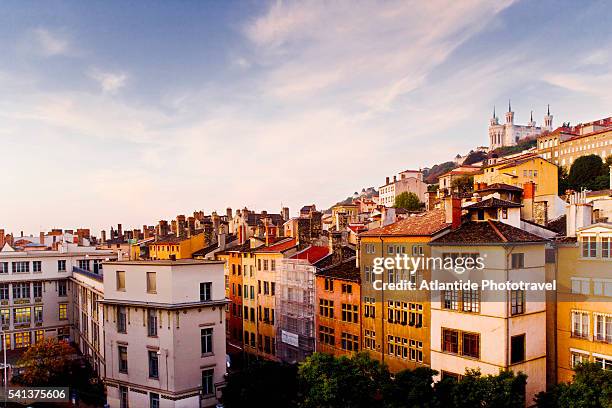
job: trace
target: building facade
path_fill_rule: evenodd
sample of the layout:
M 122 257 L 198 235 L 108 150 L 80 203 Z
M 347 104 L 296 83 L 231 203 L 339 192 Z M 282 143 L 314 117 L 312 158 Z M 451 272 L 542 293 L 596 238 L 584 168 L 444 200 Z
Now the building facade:
M 547 114 L 544 118 L 544 126 L 538 127 L 533 119 L 533 112 L 527 125 L 519 125 L 514 123 L 514 113 L 509 102 L 508 111 L 505 115 L 505 123 L 501 125 L 494 109 L 492 119 L 491 117 L 488 130 L 490 151 L 500 147 L 513 146 L 526 139 L 536 137 L 540 134 L 545 131 L 549 132 L 553 130 L 552 123 L 553 117 L 550 113 L 550 109 L 548 106 Z

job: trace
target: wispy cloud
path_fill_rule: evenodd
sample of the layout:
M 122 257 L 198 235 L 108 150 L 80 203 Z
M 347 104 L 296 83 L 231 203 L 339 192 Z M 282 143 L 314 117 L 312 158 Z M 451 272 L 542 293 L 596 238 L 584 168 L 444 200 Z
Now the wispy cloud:
M 66 37 L 58 32 L 55 32 L 45 28 L 38 28 L 33 31 L 34 37 L 36 41 L 39 52 L 46 56 L 66 55 L 70 49 L 70 42 Z
M 128 74 L 121 72 L 111 72 L 99 70 L 94 68 L 89 71 L 89 76 L 98 83 L 102 91 L 105 93 L 113 94 L 125 86 L 128 80 Z

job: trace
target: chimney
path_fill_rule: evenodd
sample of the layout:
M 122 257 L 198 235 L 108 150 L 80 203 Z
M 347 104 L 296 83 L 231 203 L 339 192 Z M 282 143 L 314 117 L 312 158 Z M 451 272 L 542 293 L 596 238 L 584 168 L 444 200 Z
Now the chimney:
M 586 194 L 585 190 L 580 192 L 574 192 L 570 197 L 570 201 L 566 208 L 566 237 L 575 237 L 578 229 L 588 226 L 592 224 L 592 212 L 593 208 L 591 203 L 586 203 Z
M 283 207 L 281 213 L 284 221 L 290 220 L 289 219 L 290 215 L 288 207 Z M 612 166 L 611 168 L 611 173 L 612 171 Z
M 386 177 L 386 181 L 385 185 L 388 185 L 390 182 L 390 178 L 388 177 Z
M 397 180 L 397 176 L 394 175 L 393 178 L 394 184 Z
M 5 240 L 5 233 L 4 229 L 0 229 L 0 249 L 4 246 Z
M 535 196 L 535 185 L 532 181 L 523 184 L 523 198 L 524 200 L 529 199 L 533 199 Z
M 45 233 L 41 231 L 39 234 L 39 243 L 43 245 L 45 245 Z
M 461 226 L 461 217 L 462 213 L 461 204 L 461 198 L 450 196 L 444 197 L 444 207 L 446 219 L 446 223 L 451 225 L 451 229 L 456 229 Z
M 123 236 L 122 228 L 122 224 L 118 224 L 117 233 L 118 231 L 118 238 L 122 238 Z
M 342 260 L 342 252 L 343 236 L 343 232 L 336 231 L 332 231 L 329 235 L 328 246 L 329 244 L 329 249 L 332 255 L 332 265 L 339 264 Z
M 233 218 L 232 213 L 232 209 L 228 207 L 226 210 L 226 216 L 228 221 L 232 219 Z

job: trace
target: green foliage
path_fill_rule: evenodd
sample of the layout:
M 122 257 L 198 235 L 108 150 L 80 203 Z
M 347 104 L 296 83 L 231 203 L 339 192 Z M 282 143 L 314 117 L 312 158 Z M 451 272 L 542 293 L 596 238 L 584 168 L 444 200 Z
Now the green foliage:
M 515 374 L 510 371 L 500 371 L 499 375 L 494 376 L 492 375 L 482 376 L 480 372 L 476 370 L 466 370 L 466 374 L 456 385 L 452 390 L 451 397 L 454 407 L 460 408 L 483 407 L 507 408 L 522 407 L 526 404 L 524 399 L 527 376 L 523 373 Z
M 387 401 L 386 408 L 433 408 L 439 405 L 435 394 L 435 390 L 433 386 L 433 377 L 437 372 L 427 367 L 420 367 L 413 370 L 405 370 L 398 372 L 395 376 L 394 380 L 389 387 L 385 400 Z
M 470 165 L 476 163 L 481 162 L 487 158 L 487 154 L 481 151 L 473 151 L 468 154 L 468 155 L 462 164 L 465 165 Z
M 522 152 L 524 150 L 529 149 L 536 146 L 537 142 L 537 139 L 529 139 L 522 142 L 514 146 L 506 146 L 495 149 L 492 153 L 496 154 L 500 157 Z
M 412 192 L 403 192 L 396 196 L 395 201 L 394 208 L 401 208 L 405 209 L 409 211 L 417 211 L 421 209 L 424 204 L 420 201 L 418 196 Z
M 434 165 L 430 170 L 424 173 L 424 178 L 425 182 L 430 184 L 437 183 L 440 175 L 445 173 L 457 167 L 454 161 L 449 161 L 443 163 Z
M 299 382 L 303 398 L 299 406 L 303 408 L 344 407 L 359 407 L 368 408 L 383 407 L 382 394 L 383 389 L 387 387 L 390 382 L 390 374 L 386 366 L 375 360 L 371 359 L 368 353 L 358 353 L 350 358 L 344 357 L 337 358 L 329 354 L 315 353 L 301 364 L 298 371 Z
M 455 179 L 451 182 L 451 186 L 452 190 L 461 193 L 465 193 L 472 192 L 474 187 L 474 180 L 473 176 L 462 176 Z
M 559 166 L 558 169 L 558 194 L 560 195 L 564 195 L 569 188 L 570 190 L 570 184 L 568 179 L 569 175 L 566 167 L 564 166 Z
M 228 408 L 239 407 L 244 407 L 247 400 L 250 405 L 257 407 L 261 406 L 270 407 L 297 407 L 297 370 L 295 366 L 286 365 L 268 361 L 256 360 L 240 371 L 231 373 L 228 378 L 227 386 L 224 388 L 223 395 L 224 406 Z
M 438 191 L 439 187 L 439 184 L 429 184 L 427 188 L 427 191 L 430 192 L 434 192 Z
M 582 363 L 576 367 L 573 382 L 568 384 L 564 383 L 556 385 L 549 391 L 541 393 L 536 396 L 536 406 L 539 408 L 555 408 L 559 407 L 576 408 L 612 408 L 612 371 L 602 369 L 601 364 L 591 363 Z
M 598 190 L 607 189 L 609 186 L 609 168 L 598 155 L 587 155 L 579 157 L 575 160 L 570 169 L 567 181 L 571 189 L 578 190 L 578 191 L 583 189 L 594 190 Z

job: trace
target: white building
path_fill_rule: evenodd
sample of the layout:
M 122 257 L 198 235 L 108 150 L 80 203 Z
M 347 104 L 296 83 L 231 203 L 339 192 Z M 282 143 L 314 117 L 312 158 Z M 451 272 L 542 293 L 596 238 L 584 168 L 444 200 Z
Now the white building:
M 531 137 L 535 137 L 545 131 L 552 132 L 552 123 L 553 117 L 550 113 L 550 109 L 548 106 L 547 114 L 544 118 L 544 126 L 538 127 L 533 119 L 533 113 L 531 113 L 530 122 L 526 125 L 518 125 L 514 123 L 514 113 L 509 102 L 508 111 L 505 115 L 505 124 L 500 124 L 496 116 L 494 107 L 493 116 L 490 120 L 488 131 L 489 137 L 490 150 L 505 146 L 513 146 L 525 139 Z
M 203 407 L 216 406 L 225 382 L 226 362 L 225 308 L 228 302 L 224 295 L 224 261 L 190 260 L 120 261 L 105 264 L 104 279 L 104 299 L 100 301 L 104 306 L 104 326 L 107 399 L 110 406 L 119 408 L 130 407 Z
M 427 201 L 427 185 L 424 181 L 422 171 L 418 170 L 407 170 L 399 173 L 399 179 L 397 176 L 393 176 L 392 182 L 388 176 L 386 179 L 385 185 L 379 187 L 379 203 L 387 207 L 393 207 L 395 204 L 395 200 L 398 195 L 404 192 L 412 192 L 416 194 L 421 202 L 426 203 Z
M 6 244 L 0 252 L 0 317 L 3 331 L 7 334 L 5 344 L 10 349 L 25 348 L 47 337 L 52 338 L 66 339 L 70 337 L 72 286 L 69 282 L 74 270 L 101 272 L 102 262 L 114 258 L 114 254 L 109 251 L 101 251 L 91 247 L 78 247 L 77 245 L 65 243 L 55 251 L 16 251 Z

